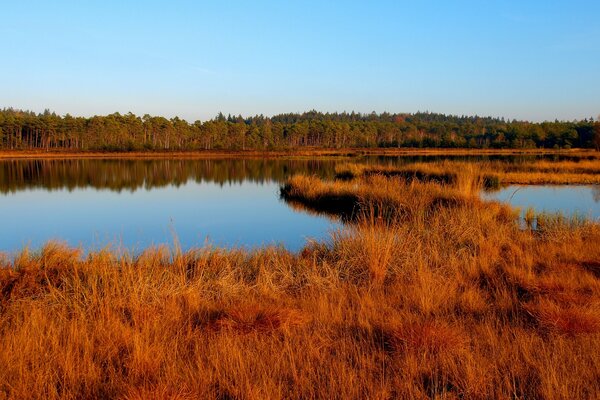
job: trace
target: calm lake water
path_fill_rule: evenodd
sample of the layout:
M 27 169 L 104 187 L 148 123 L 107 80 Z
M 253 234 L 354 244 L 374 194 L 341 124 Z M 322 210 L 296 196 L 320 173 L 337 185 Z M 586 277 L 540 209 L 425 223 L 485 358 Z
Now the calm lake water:
M 280 243 L 292 250 L 298 250 L 310 239 L 323 239 L 328 237 L 330 231 L 339 227 L 340 222 L 294 210 L 279 198 L 279 184 L 291 174 L 303 172 L 327 176 L 333 174 L 334 162 L 263 160 L 37 160 L 33 161 L 0 161 L 0 251 L 11 252 L 29 246 L 35 250 L 49 240 L 56 239 L 87 249 L 99 249 L 108 245 L 139 251 L 151 245 L 173 244 L 176 239 L 184 249 L 201 246 L 208 243 L 220 246 L 236 246 L 253 247 Z
M 560 213 L 566 216 L 570 216 L 577 215 L 596 220 L 600 219 L 600 186 L 566 185 L 522 186 L 515 185 L 506 187 L 497 192 L 485 193 L 483 197 L 507 202 L 513 206 L 521 208 L 522 214 L 524 214 L 528 208 L 532 208 L 539 212 Z
M 174 244 L 175 237 L 184 249 L 201 246 L 208 242 L 215 245 L 252 247 L 270 244 L 281 244 L 292 250 L 302 249 L 308 239 L 327 239 L 330 231 L 340 228 L 339 221 L 293 209 L 279 198 L 279 185 L 289 176 L 297 173 L 312 174 L 325 178 L 333 178 L 336 164 L 349 161 L 365 163 L 402 164 L 418 161 L 438 160 L 443 157 L 364 157 L 352 159 L 287 160 L 279 159 L 127 160 L 86 159 L 82 160 L 0 160 L 0 251 L 15 252 L 26 246 L 37 249 L 49 240 L 59 240 L 90 250 L 102 248 L 108 245 L 139 251 L 151 245 Z M 599 193 L 597 187 L 528 187 L 520 189 L 513 195 L 516 188 L 510 187 L 489 196 L 508 201 L 515 205 L 553 211 L 574 211 L 600 217 Z M 531 160 L 531 157 L 513 158 L 515 162 Z

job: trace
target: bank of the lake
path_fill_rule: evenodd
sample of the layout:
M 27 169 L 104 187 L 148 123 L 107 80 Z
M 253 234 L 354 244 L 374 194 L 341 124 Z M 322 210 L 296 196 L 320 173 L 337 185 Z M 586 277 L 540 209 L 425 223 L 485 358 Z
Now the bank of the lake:
M 87 249 L 101 248 L 108 245 L 141 251 L 148 246 L 178 243 L 186 250 L 207 242 L 220 246 L 253 247 L 270 244 L 280 244 L 297 251 L 309 240 L 324 240 L 332 230 L 339 229 L 337 223 L 321 215 L 309 214 L 292 202 L 285 203 L 279 199 L 279 186 L 293 175 L 315 176 L 324 180 L 347 179 L 349 171 L 358 174 L 393 176 L 406 180 L 431 181 L 450 185 L 460 184 L 457 178 L 459 172 L 473 168 L 482 176 L 499 176 L 495 183 L 505 185 L 505 176 L 538 177 L 560 183 L 588 183 L 600 180 L 600 160 L 585 158 L 574 158 L 563 155 L 464 155 L 442 156 L 432 154 L 406 156 L 356 155 L 352 157 L 266 157 L 150 158 L 76 158 L 8 159 L 0 160 L 0 217 L 4 222 L 0 228 L 0 251 L 17 252 L 25 246 L 37 249 L 49 240 L 64 240 L 71 246 Z M 562 207 L 566 215 L 570 214 L 570 207 L 593 215 L 595 204 L 588 198 L 570 196 L 572 204 Z
M 497 155 L 504 156 L 515 155 L 548 156 L 554 155 L 558 156 L 573 157 L 600 158 L 600 152 L 589 149 L 482 149 L 456 148 L 322 148 L 301 147 L 284 150 L 261 151 L 251 150 L 244 151 L 216 150 L 194 151 L 143 151 L 113 152 L 52 150 L 48 151 L 36 150 L 0 150 L 0 159 L 42 159 L 91 158 L 179 158 L 229 158 L 314 157 L 342 157 L 365 156 L 417 156 L 421 155 L 454 156 L 460 155 L 464 156 Z
M 319 214 L 319 205 L 352 200 L 353 220 L 329 240 L 312 242 L 296 253 L 277 246 L 251 250 L 202 247 L 183 252 L 177 249 L 151 248 L 137 255 L 100 251 L 83 256 L 80 250 L 53 244 L 0 261 L 0 366 L 0 393 L 9 398 L 89 398 L 123 396 L 127 398 L 169 397 L 184 398 L 597 398 L 600 394 L 600 225 L 561 217 L 524 230 L 517 225 L 514 210 L 504 204 L 480 200 L 476 179 L 457 186 L 432 182 L 407 182 L 396 177 L 374 176 L 346 182 L 299 175 L 283 183 L 284 193 Z

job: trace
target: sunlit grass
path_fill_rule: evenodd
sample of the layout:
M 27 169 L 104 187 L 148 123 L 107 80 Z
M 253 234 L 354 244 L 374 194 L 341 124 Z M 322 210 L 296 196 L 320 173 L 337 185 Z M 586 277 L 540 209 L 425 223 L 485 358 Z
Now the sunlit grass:
M 469 174 L 475 174 L 483 187 L 487 189 L 495 189 L 501 185 L 520 184 L 600 184 L 600 160 L 570 161 L 538 161 L 518 163 L 503 161 L 476 162 L 456 161 L 423 162 L 408 164 L 404 166 L 373 166 L 347 163 L 343 163 L 337 166 L 336 172 L 337 178 L 346 179 L 375 174 L 401 177 L 405 179 L 450 184 L 455 184 Z
M 503 204 L 482 201 L 477 194 L 483 184 L 477 169 L 465 169 L 455 182 L 439 183 L 374 174 L 347 181 L 322 181 L 314 177 L 294 176 L 282 189 L 283 195 L 316 212 L 347 213 L 349 223 L 326 243 L 312 242 L 296 254 L 275 246 L 256 250 L 223 249 L 207 246 L 185 252 L 167 248 L 151 248 L 138 255 L 105 251 L 86 254 L 58 243 L 50 243 L 38 251 L 27 251 L 1 262 L 0 283 L 0 398 L 239 398 L 243 399 L 312 398 L 598 398 L 600 394 L 600 226 L 586 221 L 546 216 L 540 227 L 520 228 L 517 213 Z

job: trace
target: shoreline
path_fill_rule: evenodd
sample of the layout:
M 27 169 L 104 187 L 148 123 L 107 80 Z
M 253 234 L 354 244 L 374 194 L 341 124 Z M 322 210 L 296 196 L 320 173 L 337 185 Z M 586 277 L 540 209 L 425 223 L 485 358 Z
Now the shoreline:
M 310 149 L 288 150 L 258 151 L 254 150 L 242 151 L 217 150 L 179 151 L 146 151 L 120 152 L 78 151 L 74 152 L 64 151 L 32 151 L 28 150 L 12 151 L 0 151 L 0 160 L 35 159 L 144 159 L 175 158 L 188 159 L 219 158 L 291 158 L 314 157 L 347 157 L 370 156 L 491 156 L 534 155 L 585 156 L 600 157 L 600 153 L 592 149 L 573 149 L 565 150 L 543 149 L 477 149 L 455 148 L 430 148 L 426 149 L 412 148 L 391 149 L 387 148 L 346 148 L 344 149 Z
M 316 241 L 293 253 L 279 246 L 250 251 L 212 247 L 186 250 L 151 247 L 134 256 L 105 249 L 82 256 L 82 250 L 52 241 L 37 251 L 24 250 L 13 258 L 0 257 L 0 366 L 0 392 L 9 398 L 101 398 L 133 393 L 136 398 L 224 398 L 295 398 L 351 398 L 427 398 L 434 380 L 438 386 L 436 397 L 495 398 L 539 398 L 561 390 L 559 398 L 598 398 L 600 387 L 595 366 L 600 365 L 600 225 L 532 214 L 526 215 L 527 230 L 517 226 L 512 208 L 494 201 L 482 201 L 473 196 L 470 171 L 465 171 L 461 185 L 442 186 L 432 182 L 404 183 L 383 176 L 355 182 L 329 181 L 312 176 L 299 176 L 288 181 L 288 194 L 315 212 L 356 209 L 356 221 L 326 241 Z

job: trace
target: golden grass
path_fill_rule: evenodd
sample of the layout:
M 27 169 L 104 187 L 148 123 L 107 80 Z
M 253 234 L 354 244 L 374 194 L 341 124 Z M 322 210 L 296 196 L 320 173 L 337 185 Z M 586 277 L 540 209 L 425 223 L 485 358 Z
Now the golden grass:
M 281 188 L 281 197 L 292 204 L 305 206 L 306 209 L 342 216 L 345 220 L 370 219 L 374 221 L 384 220 L 390 222 L 400 219 L 405 221 L 407 217 L 424 219 L 441 207 L 450 208 L 461 206 L 481 206 L 482 202 L 479 195 L 482 182 L 472 168 L 465 168 L 452 186 L 424 183 L 419 180 L 406 181 L 402 179 L 391 179 L 381 174 L 368 174 L 357 180 L 339 180 L 327 182 L 315 177 L 299 175 L 291 177 Z M 513 215 L 508 207 L 499 207 L 503 212 Z M 499 203 L 493 203 L 494 209 L 498 208 Z
M 499 179 L 497 174 L 489 171 L 484 168 L 487 164 L 481 163 L 442 161 L 444 162 L 416 163 L 409 164 L 402 166 L 362 165 L 358 164 L 346 163 L 340 164 L 336 166 L 336 177 L 343 180 L 348 180 L 356 177 L 378 175 L 386 177 L 397 177 L 409 181 L 431 182 L 450 185 L 455 188 L 471 193 L 476 189 L 480 189 L 483 187 L 497 187 L 499 184 Z
M 356 218 L 327 243 L 312 243 L 296 254 L 276 247 L 251 251 L 206 247 L 183 253 L 155 247 L 137 256 L 104 251 L 85 255 L 61 244 L 51 243 L 38 252 L 24 252 L 0 266 L 0 398 L 117 398 L 132 399 L 161 398 L 275 399 L 282 398 L 498 398 L 591 399 L 600 398 L 600 226 L 584 222 L 573 224 L 559 218 L 542 229 L 519 229 L 511 210 L 496 203 L 485 203 L 469 193 L 478 183 L 461 182 L 462 188 L 371 175 L 351 182 L 323 182 L 307 177 L 292 178 L 285 190 L 313 208 L 337 198 L 353 199 Z
M 505 161 L 479 162 L 455 161 L 424 162 L 410 164 L 403 166 L 371 166 L 347 163 L 338 165 L 336 169 L 337 176 L 342 179 L 349 179 L 366 175 L 378 174 L 388 176 L 398 176 L 407 179 L 412 179 L 442 183 L 455 183 L 465 176 L 465 171 L 472 171 L 471 174 L 476 173 L 484 187 L 494 188 L 500 185 L 519 184 L 600 184 L 600 158 L 591 160 L 571 161 L 540 161 L 517 163 Z
M 600 173 L 600 160 L 596 159 L 591 160 L 589 159 L 585 160 L 573 161 L 557 161 L 539 160 L 534 162 L 514 163 L 499 162 L 491 163 L 493 167 L 498 166 L 498 168 L 508 172 L 521 172 L 534 171 L 540 173 L 549 173 L 562 174 L 566 173 L 573 174 L 596 174 Z

